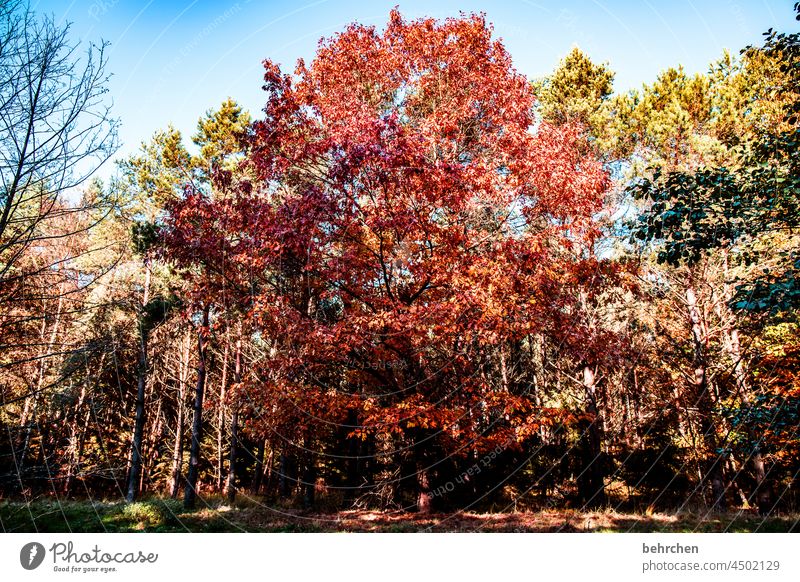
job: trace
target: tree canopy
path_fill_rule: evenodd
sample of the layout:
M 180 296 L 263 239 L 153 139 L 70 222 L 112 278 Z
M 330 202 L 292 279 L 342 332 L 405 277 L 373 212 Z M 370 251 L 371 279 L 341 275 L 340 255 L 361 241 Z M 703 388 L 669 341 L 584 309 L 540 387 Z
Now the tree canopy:
M 799 34 L 768 31 L 762 44 L 723 54 L 704 73 L 690 74 L 677 63 L 634 91 L 615 93 L 613 68 L 575 47 L 543 79 L 526 79 L 484 15 L 407 19 L 395 8 L 383 27 L 353 23 L 321 41 L 313 57 L 290 70 L 264 60 L 264 108 L 251 116 L 232 96 L 202 114 L 189 138 L 172 126 L 159 129 L 119 164 L 111 181 L 84 181 L 79 160 L 103 161 L 114 149 L 116 124 L 105 105 L 104 46 L 78 60 L 66 28 L 12 3 L 0 9 L 2 196 L 0 200 L 0 425 L 0 495 L 14 497 L 103 495 L 132 501 L 151 494 L 183 495 L 186 512 L 219 494 L 230 504 L 243 489 L 270 507 L 433 511 L 607 507 L 646 511 L 689 508 L 783 511 L 796 506 L 798 464 L 798 276 Z M 80 182 L 79 201 L 64 191 Z

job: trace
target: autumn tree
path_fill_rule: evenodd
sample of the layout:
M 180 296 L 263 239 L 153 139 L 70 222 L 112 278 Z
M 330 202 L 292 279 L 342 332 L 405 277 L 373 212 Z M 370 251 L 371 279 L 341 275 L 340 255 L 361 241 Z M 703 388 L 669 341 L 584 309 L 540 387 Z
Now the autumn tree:
M 137 498 L 160 493 L 183 497 L 188 510 L 220 493 L 232 504 L 245 486 L 264 504 L 310 508 L 414 508 L 420 512 L 548 507 L 638 509 L 756 507 L 764 514 L 796 503 L 799 344 L 798 339 L 798 42 L 796 34 L 767 33 L 764 45 L 722 55 L 704 74 L 688 74 L 677 63 L 634 92 L 614 94 L 612 68 L 573 48 L 544 79 L 528 82 L 481 16 L 406 21 L 395 9 L 383 29 L 355 24 L 322 41 L 314 58 L 289 72 L 265 60 L 265 108 L 256 122 L 230 97 L 203 115 L 190 139 L 168 126 L 119 163 L 117 176 L 64 197 L 64 188 L 94 168 L 112 148 L 114 126 L 102 105 L 102 46 L 87 61 L 67 52 L 36 98 L 37 62 L 22 52 L 65 38 L 12 2 L 0 6 L 0 94 L 9 106 L 0 115 L 14 131 L 0 137 L 8 163 L 2 169 L 9 216 L 0 243 L 0 494 Z M 34 114 L 30 154 L 12 159 L 25 137 L 25 106 L 58 103 L 55 78 L 98 115 L 72 125 L 56 114 L 46 116 L 74 152 L 38 166 L 48 135 Z M 89 142 L 69 141 L 82 126 Z
M 117 121 L 111 117 L 106 95 L 108 82 L 106 45 L 90 46 L 82 56 L 80 44 L 71 40 L 70 26 L 32 12 L 24 2 L 12 1 L 0 5 L 0 233 L 0 332 L 3 416 L 8 424 L 8 446 L 17 477 L 15 485 L 25 490 L 26 465 L 54 490 L 58 489 L 56 463 L 74 467 L 74 451 L 80 438 L 75 427 L 85 412 L 83 398 L 89 379 L 75 363 L 81 359 L 83 345 L 78 334 L 86 292 L 92 287 L 94 277 L 81 271 L 80 260 L 98 249 L 88 243 L 86 233 L 109 211 L 88 196 L 66 194 L 73 189 L 89 190 L 87 180 L 117 149 Z M 61 422 L 72 428 L 67 453 L 58 448 Z
M 196 254 L 195 245 L 181 239 L 179 232 L 160 237 L 157 252 L 161 258 L 181 268 L 181 274 L 193 285 L 183 293 L 186 315 L 197 329 L 197 365 L 192 420 L 190 454 L 184 500 L 186 507 L 194 506 L 199 475 L 203 424 L 203 409 L 209 375 L 209 353 L 212 329 L 220 329 L 223 348 L 222 366 L 217 406 L 217 486 L 222 489 L 223 475 L 223 441 L 226 433 L 228 400 L 233 400 L 230 426 L 229 475 L 227 488 L 232 498 L 235 490 L 235 481 L 232 475 L 235 463 L 238 428 L 238 406 L 235 395 L 229 395 L 229 385 L 238 386 L 242 368 L 241 339 L 231 341 L 232 336 L 231 323 L 237 313 L 237 298 L 242 292 L 227 273 L 226 248 L 216 246 L 216 236 L 205 237 L 201 243 L 207 253 Z M 235 101 L 227 98 L 217 110 L 210 110 L 198 121 L 197 132 L 191 139 L 200 151 L 196 156 L 185 153 L 180 136 L 176 134 L 171 150 L 181 155 L 162 156 L 171 170 L 161 176 L 173 185 L 180 184 L 183 191 L 171 199 L 167 205 L 170 213 L 168 217 L 174 219 L 181 206 L 191 202 L 212 201 L 225 205 L 243 174 L 238 170 L 245 148 L 245 139 L 249 131 L 250 117 Z M 223 221 L 221 232 L 228 230 Z M 206 256 L 213 251 L 213 261 Z M 170 180 L 173 173 L 176 181 Z
M 762 49 L 748 48 L 745 53 L 750 61 L 773 59 L 783 62 L 784 82 L 779 92 L 784 115 L 772 125 L 758 132 L 758 140 L 739 151 L 739 158 L 733 167 L 704 167 L 693 173 L 682 172 L 656 173 L 653 180 L 642 179 L 633 189 L 637 197 L 651 200 L 650 208 L 640 217 L 636 237 L 658 242 L 658 261 L 671 265 L 707 263 L 711 254 L 723 257 L 728 283 L 717 311 L 727 315 L 720 324 L 721 341 L 731 365 L 730 405 L 738 409 L 730 433 L 744 433 L 738 440 L 749 443 L 742 448 L 745 461 L 751 461 L 755 475 L 755 491 L 749 497 L 764 511 L 770 509 L 770 494 L 763 455 L 762 418 L 766 411 L 753 409 L 754 400 L 769 401 L 761 384 L 770 384 L 769 376 L 753 373 L 753 362 L 741 345 L 742 312 L 780 314 L 791 321 L 797 307 L 795 281 L 798 264 L 784 248 L 797 246 L 792 230 L 798 225 L 797 178 L 797 146 L 798 45 L 798 35 L 780 35 L 772 32 Z M 705 417 L 709 419 L 724 412 L 725 393 L 715 392 L 707 385 L 707 333 L 703 330 L 693 288 L 689 288 L 689 306 L 695 340 L 697 398 Z M 704 431 L 715 466 L 719 465 L 715 426 L 706 426 Z M 753 261 L 771 245 L 770 265 L 775 271 Z M 773 423 L 784 424 L 779 408 L 772 404 Z M 789 390 L 783 396 L 792 400 L 795 396 Z
M 142 454 L 149 369 L 148 356 L 150 349 L 149 340 L 156 327 L 165 321 L 176 302 L 170 279 L 171 275 L 166 265 L 153 263 L 151 249 L 155 239 L 155 225 L 165 205 L 179 195 L 184 185 L 191 180 L 191 158 L 183 145 L 180 132 L 169 126 L 168 130 L 156 132 L 149 142 L 143 143 L 139 151 L 119 163 L 120 177 L 111 187 L 109 194 L 115 208 L 113 221 L 123 229 L 124 235 L 118 232 L 116 238 L 121 244 L 119 258 L 121 265 L 127 266 L 128 276 L 123 280 L 117 280 L 116 284 L 125 291 L 116 297 L 120 307 L 126 310 L 136 319 L 138 358 L 136 369 L 137 382 L 133 433 L 131 437 L 131 455 L 126 497 L 128 502 L 133 502 L 139 493 L 142 470 Z
M 546 293 L 566 272 L 558 249 L 567 249 L 592 230 L 591 217 L 608 182 L 600 164 L 580 151 L 577 131 L 567 125 L 557 128 L 545 123 L 532 132 L 534 96 L 526 79 L 514 71 L 509 56 L 481 17 L 407 22 L 394 10 L 384 31 L 355 24 L 322 44 L 312 64 L 299 63 L 294 79 L 266 61 L 265 88 L 269 94 L 264 118 L 255 123 L 249 161 L 255 180 L 244 183 L 235 197 L 220 202 L 191 196 L 174 210 L 167 234 L 184 256 L 220 267 L 222 248 L 232 283 L 256 293 L 249 315 L 273 353 L 259 373 L 258 408 L 263 411 L 261 420 L 304 451 L 302 480 L 309 486 L 316 460 L 307 456 L 312 437 L 349 418 L 350 438 L 381 438 L 389 452 L 408 467 L 419 511 L 430 511 L 438 465 L 446 458 L 464 458 L 497 447 L 519 447 L 551 411 L 534 406 L 523 383 L 502 372 L 525 339 L 562 309 Z M 249 270 L 259 276 L 249 287 L 235 282 Z

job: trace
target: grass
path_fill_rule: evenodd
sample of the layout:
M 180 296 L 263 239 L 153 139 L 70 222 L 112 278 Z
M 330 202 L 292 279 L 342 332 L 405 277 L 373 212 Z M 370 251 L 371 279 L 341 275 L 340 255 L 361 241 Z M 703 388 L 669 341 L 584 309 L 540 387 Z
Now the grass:
M 749 512 L 658 514 L 619 513 L 612 511 L 582 512 L 568 510 L 504 513 L 456 513 L 425 515 L 404 512 L 370 511 L 365 510 L 330 513 L 313 513 L 271 506 L 246 498 L 230 507 L 218 499 L 211 499 L 194 511 L 185 511 L 179 500 L 153 498 L 130 504 L 115 502 L 37 500 L 29 504 L 15 501 L 0 501 L 0 525 L 3 532 L 35 532 L 46 533 L 69 532 L 407 532 L 658 532 L 668 533 L 689 532 L 798 532 L 800 515 L 779 515 L 762 518 Z

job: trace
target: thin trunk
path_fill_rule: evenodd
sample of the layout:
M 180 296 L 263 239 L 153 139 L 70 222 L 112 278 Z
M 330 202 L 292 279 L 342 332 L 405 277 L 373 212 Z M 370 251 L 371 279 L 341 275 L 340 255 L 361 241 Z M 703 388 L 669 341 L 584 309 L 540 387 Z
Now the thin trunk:
M 742 355 L 739 331 L 733 324 L 725 330 L 724 343 L 732 363 L 738 392 L 743 406 L 748 412 L 752 409 L 751 396 L 753 391 L 749 381 L 745 360 Z M 748 436 L 752 446 L 749 459 L 751 463 L 756 480 L 756 487 L 748 500 L 748 504 L 754 499 L 760 513 L 765 514 L 771 507 L 771 495 L 770 488 L 766 480 L 766 471 L 760 445 L 761 438 L 752 428 L 750 423 L 746 423 Z M 717 306 L 721 320 L 732 320 L 732 314 L 718 302 Z M 725 283 L 725 297 L 729 300 L 733 299 L 733 294 L 730 283 Z M 725 280 L 728 281 L 728 259 L 726 253 L 724 261 L 724 268 Z M 722 313 L 724 309 L 727 313 Z
M 702 481 L 710 484 L 711 494 L 710 508 L 715 509 L 725 509 L 724 460 L 717 450 L 718 446 L 716 430 L 716 426 L 712 417 L 714 405 L 708 383 L 705 347 L 707 338 L 697 302 L 696 293 L 690 285 L 685 290 L 688 313 L 691 326 L 693 342 L 693 384 L 695 400 L 700 417 L 700 429 L 705 447 L 705 473 Z
M 633 370 L 634 394 L 635 396 L 634 401 L 635 423 L 636 444 L 638 449 L 641 449 L 643 445 L 642 430 L 643 421 L 641 407 L 641 402 L 637 370 L 635 366 Z
M 147 334 L 143 329 L 140 335 L 140 353 L 136 404 L 135 413 L 135 419 L 128 484 L 126 500 L 130 503 L 136 499 L 138 492 L 138 487 L 142 461 L 142 445 L 145 415 L 146 368 L 147 364 L 146 354 Z
M 238 394 L 234 393 L 233 397 L 230 442 L 229 463 L 227 481 L 226 486 L 228 502 L 232 504 L 235 500 L 236 494 L 235 476 L 236 472 L 236 461 L 238 445 Z M 241 339 L 237 337 L 234 370 L 234 381 L 237 386 L 240 384 L 242 376 L 241 347 Z
M 172 462 L 171 497 L 176 500 L 179 492 L 182 468 L 183 452 L 184 415 L 183 390 L 181 387 L 180 394 L 180 401 L 178 405 L 175 433 L 175 440 L 173 450 Z
M 84 404 L 87 391 L 87 384 L 89 384 L 91 376 L 87 365 L 86 379 L 82 385 L 79 397 L 74 410 L 72 421 L 70 424 L 70 435 L 68 452 L 70 456 L 67 475 L 64 484 L 63 490 L 65 497 L 70 494 L 75 473 L 78 469 L 82 458 L 85 428 L 88 421 L 89 413 L 87 412 L 82 423 L 79 423 L 79 414 Z M 100 357 L 99 369 L 102 370 L 105 359 L 105 353 Z
M 145 419 L 145 399 L 147 368 L 148 364 L 147 359 L 148 338 L 149 332 L 145 316 L 145 310 L 149 300 L 149 294 L 151 275 L 149 263 L 145 262 L 145 280 L 143 297 L 139 317 L 139 358 L 137 370 L 138 375 L 134 430 L 128 483 L 126 499 L 128 503 L 132 503 L 137 497 L 140 478 L 142 459 L 142 443 Z
M 760 446 L 760 437 L 748 426 L 748 436 L 753 448 L 750 455 L 750 459 L 756 479 L 756 487 L 749 499 L 754 499 L 760 513 L 765 513 L 771 508 L 771 498 L 770 489 L 766 481 L 766 470 Z M 752 392 L 747 373 L 742 358 L 738 330 L 734 328 L 729 331 L 726 343 L 734 366 L 734 373 L 737 383 L 737 389 L 744 408 L 750 410 L 752 406 L 750 396 Z
M 624 441 L 626 449 L 630 451 L 631 445 L 631 410 L 630 393 L 626 385 L 623 389 L 622 414 L 621 433 L 622 438 Z
M 283 445 L 279 458 L 278 493 L 280 497 L 285 499 L 289 497 L 293 489 L 293 478 L 290 472 L 292 472 L 292 461 L 291 456 L 286 449 L 286 445 Z
M 194 509 L 196 501 L 200 458 L 200 448 L 202 433 L 202 413 L 204 392 L 206 376 L 206 357 L 207 349 L 206 336 L 209 324 L 209 305 L 203 309 L 203 317 L 201 325 L 198 331 L 198 352 L 197 381 L 194 402 L 189 465 L 184 496 L 184 509 Z
M 749 503 L 748 499 L 739 485 L 738 481 L 735 478 L 732 483 L 732 487 L 736 494 L 742 506 L 746 507 Z M 734 459 L 729 457 L 728 460 L 728 464 L 729 472 L 734 475 L 738 475 L 740 470 L 736 463 Z
M 500 360 L 501 382 L 502 389 L 505 393 L 509 391 L 509 383 L 507 365 L 505 350 L 502 344 L 499 349 Z
M 226 486 L 226 491 L 228 502 L 234 503 L 236 495 L 235 474 L 238 434 L 238 410 L 234 410 L 232 414 L 231 425 L 229 462 Z
M 171 496 L 173 499 L 177 498 L 179 493 L 182 469 L 185 416 L 185 389 L 188 378 L 190 351 L 190 345 L 191 337 L 188 331 L 181 346 L 181 359 L 179 365 L 179 374 L 178 399 L 176 407 L 176 416 L 175 439 L 173 450 L 172 463 Z
M 268 492 L 270 491 L 272 486 L 274 473 L 275 473 L 274 467 L 275 463 L 275 452 L 274 447 L 270 446 L 269 454 L 266 461 L 262 477 L 263 489 Z
M 48 355 L 51 354 L 56 340 L 62 312 L 64 297 L 63 284 L 59 288 L 59 297 L 55 317 L 49 339 L 44 350 L 40 352 L 40 358 L 38 374 L 35 391 L 32 397 L 32 406 L 28 406 L 27 400 L 20 426 L 25 426 L 25 436 L 17 467 L 17 471 L 21 478 L 30 443 L 33 426 L 36 422 L 39 400 L 44 384 L 44 380 L 47 368 Z M 40 332 L 40 337 L 43 343 L 46 333 L 47 315 L 42 318 L 42 324 Z M 29 413 L 33 420 L 28 419 Z
M 545 353 L 544 338 L 538 334 L 531 337 L 529 341 L 533 366 L 532 385 L 532 396 L 534 405 L 538 410 L 542 405 L 542 399 L 541 395 L 542 387 L 545 386 Z M 538 429 L 538 434 L 542 443 L 548 442 L 548 429 L 545 423 L 541 423 Z M 477 461 L 478 457 L 477 447 L 474 451 L 475 460 Z
M 262 438 L 257 446 L 255 464 L 253 478 L 251 482 L 250 490 L 253 495 L 257 495 L 259 492 L 263 478 L 264 464 L 265 442 Z
M 356 430 L 359 423 L 357 411 L 352 409 L 347 411 L 347 419 L 344 426 L 344 435 L 346 446 L 347 457 L 345 461 L 345 484 L 344 497 L 347 499 L 352 499 L 356 497 L 359 489 L 360 481 L 360 445 L 362 441 L 360 438 L 348 435 Z
M 78 447 L 76 455 L 77 463 L 77 468 L 80 469 L 81 458 L 82 460 L 85 446 L 87 430 L 91 416 L 91 410 L 87 410 L 84 416 L 84 419 L 82 424 L 82 428 L 78 443 Z
M 427 514 L 432 512 L 433 508 L 433 503 L 432 486 L 430 470 L 431 462 L 430 440 L 426 441 L 426 437 L 430 437 L 430 432 L 421 430 L 414 435 L 415 443 L 413 449 L 416 473 L 417 498 L 416 503 L 417 511 L 422 514 Z
M 427 469 L 423 462 L 417 464 L 417 502 L 416 504 L 418 513 L 427 514 L 431 513 L 433 497 L 431 491 L 430 477 Z
M 305 459 L 303 474 L 303 505 L 305 509 L 312 509 L 315 503 L 316 475 L 317 475 L 315 462 L 313 453 L 308 446 L 306 446 Z
M 145 481 L 151 466 L 144 459 L 148 459 L 151 461 L 159 458 L 158 446 L 161 440 L 163 427 L 162 416 L 163 398 L 159 398 L 157 407 L 154 417 L 154 424 L 149 433 L 148 439 L 143 448 L 143 460 L 140 476 L 139 490 L 144 492 L 145 486 Z M 148 401 L 153 399 L 153 390 L 151 385 Z
M 229 334 L 226 330 L 221 379 L 219 393 L 219 397 L 217 421 L 217 455 L 216 472 L 217 490 L 222 492 L 224 483 L 224 463 L 225 457 L 224 453 L 225 421 L 225 415 L 226 407 L 225 403 L 227 386 L 227 378 L 229 351 Z
M 578 479 L 579 493 L 584 507 L 596 507 L 606 505 L 606 496 L 604 486 L 604 474 L 602 449 L 603 437 L 603 419 L 597 403 L 598 391 L 595 372 L 590 366 L 583 366 L 583 383 L 586 400 L 586 411 L 591 419 L 583 432 L 582 438 L 584 442 L 582 447 L 583 459 L 581 473 Z

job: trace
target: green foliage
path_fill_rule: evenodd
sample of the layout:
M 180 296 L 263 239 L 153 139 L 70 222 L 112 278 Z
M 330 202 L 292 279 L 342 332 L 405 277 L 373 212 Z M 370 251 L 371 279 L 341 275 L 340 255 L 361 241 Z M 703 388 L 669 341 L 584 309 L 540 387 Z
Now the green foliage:
M 670 173 L 664 179 L 657 169 L 652 181 L 645 178 L 633 184 L 629 189 L 634 199 L 641 200 L 647 198 L 652 202 L 650 209 L 639 217 L 639 222 L 631 237 L 643 241 L 656 240 L 661 243 L 657 262 L 677 266 L 682 263 L 693 263 L 698 261 L 705 250 L 734 243 L 741 229 L 747 225 L 747 220 L 741 211 L 743 207 L 741 196 L 736 192 L 732 178 L 726 169 L 716 170 L 701 170 L 694 174 Z
M 764 275 L 751 282 L 744 283 L 737 286 L 736 293 L 732 304 L 735 309 L 776 314 L 800 308 L 800 281 L 798 277 L 800 270 L 800 259 L 795 259 L 791 267 L 776 275 L 771 275 L 768 269 L 764 272 Z M 795 257 L 795 252 L 790 254 Z
M 167 321 L 170 315 L 181 308 L 183 304 L 179 297 L 174 294 L 170 294 L 166 296 L 159 295 L 148 302 L 142 309 L 140 320 L 143 329 L 148 331 Z
M 540 115 L 549 122 L 558 124 L 567 123 L 579 123 L 585 126 L 593 136 L 601 135 L 606 122 L 606 113 L 602 107 L 612 93 L 614 74 L 606 64 L 596 65 L 576 46 L 559 64 L 551 76 L 534 82 L 533 86 L 538 100 L 537 104 Z
M 167 129 L 157 131 L 149 142 L 143 143 L 138 153 L 119 163 L 124 182 L 125 205 L 133 215 L 141 214 L 144 219 L 153 220 L 156 216 L 157 209 L 161 208 L 168 202 L 180 196 L 184 186 L 192 180 L 191 172 L 192 159 L 183 144 L 181 133 L 170 125 Z
M 764 435 L 768 433 L 779 437 L 779 442 L 791 441 L 795 439 L 800 420 L 800 398 L 791 395 L 765 394 L 758 394 L 750 405 L 746 406 L 741 405 L 722 408 L 722 414 L 730 423 L 732 429 L 730 444 L 746 457 L 752 455 L 757 448 L 766 453 L 780 452 L 779 446 L 775 445 L 775 440 L 764 441 Z
M 193 143 L 200 147 L 200 156 L 192 161 L 197 168 L 208 170 L 213 167 L 231 166 L 231 160 L 235 164 L 236 156 L 244 151 L 251 121 L 249 113 L 244 111 L 233 99 L 227 98 L 217 110 L 210 110 L 198 121 L 197 132 L 192 138 Z
M 145 256 L 157 241 L 157 227 L 153 222 L 145 221 L 140 222 L 134 222 L 131 228 L 131 237 L 135 251 L 140 255 Z
M 690 76 L 680 66 L 663 71 L 653 84 L 644 86 L 641 91 L 633 91 L 614 99 L 612 106 L 615 112 L 612 134 L 617 153 L 640 160 L 637 170 L 641 173 L 648 166 L 670 170 L 691 168 L 706 163 L 718 163 L 725 159 L 725 149 L 713 130 L 713 120 L 717 110 L 709 76 L 699 74 Z
M 763 49 L 748 48 L 744 51 L 750 64 L 762 57 L 777 60 L 784 84 L 772 89 L 780 98 L 776 101 L 783 111 L 782 119 L 767 130 L 760 131 L 757 140 L 736 151 L 733 166 L 708 166 L 692 171 L 654 171 L 653 177 L 639 179 L 628 189 L 634 199 L 650 201 L 650 205 L 640 216 L 631 236 L 635 240 L 656 242 L 658 246 L 658 261 L 674 266 L 696 263 L 703 255 L 723 249 L 730 252 L 747 265 L 753 263 L 759 241 L 776 233 L 790 231 L 800 225 L 800 129 L 797 125 L 800 85 L 800 34 L 786 35 L 770 31 Z M 800 291 L 797 285 L 797 275 L 800 262 L 793 251 L 772 248 L 772 254 L 783 255 L 782 268 L 777 273 L 767 270 L 751 280 L 740 284 L 733 305 L 739 309 L 776 311 L 797 307 Z

